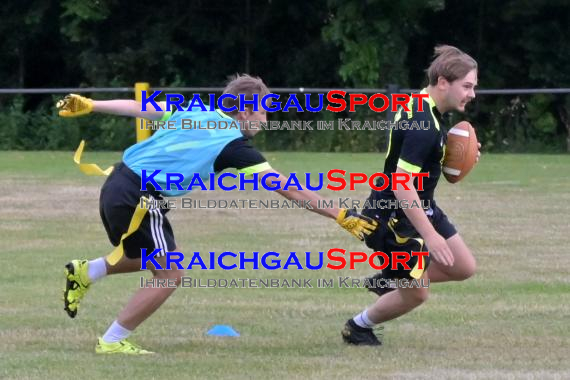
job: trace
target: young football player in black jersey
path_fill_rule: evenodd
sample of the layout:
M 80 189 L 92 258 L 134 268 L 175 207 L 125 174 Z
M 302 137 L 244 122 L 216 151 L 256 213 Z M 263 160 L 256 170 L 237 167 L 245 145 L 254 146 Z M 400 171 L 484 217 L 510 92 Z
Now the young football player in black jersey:
M 453 46 L 438 46 L 435 50 L 435 57 L 427 71 L 429 85 L 421 92 L 430 96 L 422 99 L 412 99 L 408 106 L 409 111 L 400 108 L 395 117 L 396 122 L 403 121 L 410 125 L 415 121 L 420 125 L 430 125 L 425 129 L 395 128 L 390 131 L 388 151 L 383 172 L 390 178 L 392 173 L 429 173 L 428 177 L 423 179 L 423 190 L 419 190 L 417 181 L 412 176 L 408 184 L 409 190 L 401 188 L 392 191 L 390 185 L 385 191 L 371 191 L 370 201 L 385 200 L 400 201 L 405 200 L 410 204 L 429 204 L 428 208 L 415 207 L 404 209 L 365 209 L 362 213 L 379 221 L 378 229 L 364 240 L 373 251 L 384 251 L 391 259 L 388 267 L 372 278 L 373 284 L 368 288 L 381 296 L 375 303 L 347 322 L 342 332 L 343 340 L 347 343 L 357 345 L 381 345 L 373 331 L 373 327 L 409 312 L 427 300 L 428 288 L 420 286 L 391 289 L 383 287 L 394 280 L 415 279 L 422 283 L 433 282 L 461 281 L 471 277 L 475 273 L 476 263 L 472 253 L 445 214 L 437 205 L 434 199 L 434 192 L 441 173 L 441 165 L 444 156 L 447 131 L 441 115 L 451 111 L 463 112 L 467 103 L 475 98 L 474 90 L 477 84 L 477 62 L 471 57 Z M 429 257 L 423 260 L 414 255 L 408 262 L 409 270 L 399 263 L 396 269 L 391 269 L 392 252 L 429 251 Z M 383 286 L 374 286 L 379 281 Z

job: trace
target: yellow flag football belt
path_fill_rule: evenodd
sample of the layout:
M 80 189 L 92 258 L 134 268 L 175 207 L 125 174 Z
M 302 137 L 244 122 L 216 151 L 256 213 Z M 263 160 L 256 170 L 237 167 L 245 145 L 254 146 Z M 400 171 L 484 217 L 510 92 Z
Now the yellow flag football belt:
M 106 257 L 106 261 L 113 266 L 117 264 L 124 255 L 123 241 L 132 234 L 137 231 L 148 210 L 148 208 L 141 206 L 144 205 L 149 204 L 150 200 L 146 197 L 143 196 L 136 209 L 131 219 L 127 232 L 122 235 L 118 246 L 110 253 Z M 81 158 L 85 145 L 85 141 L 82 140 L 74 155 L 74 161 L 78 166 L 81 172 L 87 175 L 94 176 L 109 176 L 115 167 L 111 166 L 104 170 L 96 164 L 92 163 L 81 163 Z
M 147 208 L 141 207 L 141 203 L 147 204 L 150 200 L 143 196 L 141 198 L 143 202 L 139 202 L 139 206 L 136 208 L 132 218 L 131 219 L 127 232 L 122 235 L 119 244 L 110 254 L 106 256 L 106 261 L 112 266 L 116 265 L 123 256 L 124 252 L 123 245 L 123 241 L 133 233 L 138 230 L 142 221 L 148 210 Z
M 418 242 L 420 246 L 420 252 L 424 247 L 424 240 L 421 238 L 413 238 L 403 237 L 397 234 L 394 228 L 395 223 L 397 223 L 397 219 L 391 218 L 388 223 L 388 226 L 394 235 L 398 244 L 403 244 L 407 243 L 410 239 L 414 240 Z M 421 278 L 425 270 L 425 264 L 423 261 L 423 256 L 418 256 L 418 261 L 415 266 L 411 269 L 410 275 L 412 278 L 417 279 Z M 420 265 L 423 269 L 419 269 Z

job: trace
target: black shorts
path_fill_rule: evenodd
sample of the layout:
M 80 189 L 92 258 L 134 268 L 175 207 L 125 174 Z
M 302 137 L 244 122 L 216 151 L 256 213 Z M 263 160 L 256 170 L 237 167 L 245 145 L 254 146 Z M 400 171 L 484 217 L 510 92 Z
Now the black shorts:
M 376 252 L 379 251 L 384 252 L 390 258 L 390 262 L 386 268 L 382 270 L 383 278 L 390 279 L 412 279 L 411 272 L 418 262 L 418 256 L 413 256 L 408 260 L 407 264 L 410 269 L 405 269 L 404 265 L 398 263 L 397 268 L 393 269 L 391 267 L 393 252 L 406 252 L 410 254 L 413 251 L 419 252 L 427 250 L 422 238 L 410 221 L 405 216 L 403 210 L 375 209 L 363 209 L 363 214 L 372 218 L 379 222 L 379 226 L 375 232 L 368 236 L 365 236 L 365 244 Z M 443 211 L 432 201 L 430 203 L 431 207 L 425 211 L 428 218 L 436 230 L 443 238 L 448 239 L 457 233 L 455 226 L 451 223 Z M 429 265 L 430 259 L 428 255 L 423 262 L 424 271 Z M 382 259 L 379 255 L 380 265 L 383 265 Z
M 115 246 L 119 245 L 121 237 L 127 231 L 135 210 L 139 207 L 141 197 L 145 196 L 152 200 L 162 200 L 162 195 L 152 189 L 148 191 L 141 191 L 141 178 L 122 162 L 117 164 L 101 189 L 100 200 L 100 215 L 110 241 Z M 154 256 L 164 256 L 165 252 L 175 250 L 176 245 L 172 228 L 165 215 L 169 210 L 165 208 L 151 208 L 147 212 L 138 229 L 123 241 L 124 254 L 129 258 L 141 258 L 141 248 L 146 248 L 148 255 L 159 247 L 161 251 Z

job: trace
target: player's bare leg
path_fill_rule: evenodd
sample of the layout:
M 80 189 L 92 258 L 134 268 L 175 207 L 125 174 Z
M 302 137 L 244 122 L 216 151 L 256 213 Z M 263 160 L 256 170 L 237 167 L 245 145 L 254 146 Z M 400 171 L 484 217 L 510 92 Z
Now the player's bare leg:
M 429 293 L 429 288 L 418 287 L 416 288 L 399 288 L 394 291 L 388 293 L 377 299 L 375 303 L 367 309 L 368 318 L 372 323 L 377 324 L 391 320 L 409 312 L 423 303 L 428 299 Z M 422 277 L 423 283 L 427 283 L 429 278 L 426 272 Z
M 176 289 L 176 287 L 170 287 L 145 287 L 138 290 L 118 316 L 117 320 L 125 329 L 133 330 L 158 309 Z M 162 279 L 166 280 L 166 284 L 170 283 L 178 286 L 185 271 L 181 269 L 171 269 L 157 270 L 152 267 L 153 277 L 154 280 Z M 164 268 L 166 268 L 166 256 L 155 258 L 155 261 Z M 140 268 L 140 259 L 139 261 L 139 270 Z
M 446 282 L 451 281 L 463 281 L 473 276 L 476 271 L 476 261 L 473 255 L 459 234 L 456 234 L 446 241 L 454 256 L 454 264 L 451 266 L 444 266 L 432 259 L 427 271 L 430 279 L 430 283 Z M 369 287 L 369 289 L 378 295 L 382 296 L 390 291 L 390 289 L 385 289 Z M 379 279 L 383 277 L 380 272 L 370 279 Z
M 375 293 L 379 294 L 380 298 L 370 307 L 347 322 L 343 331 L 343 338 L 347 343 L 362 345 L 376 345 L 372 328 L 376 325 L 396 318 L 411 311 L 427 300 L 429 293 L 427 288 L 400 288 L 390 292 L 385 289 L 375 289 Z M 454 264 L 450 266 L 445 266 L 431 259 L 429 268 L 422 278 L 424 282 L 429 279 L 430 283 L 450 281 L 461 281 L 472 277 L 476 270 L 476 262 L 471 252 L 458 233 L 446 240 L 454 256 Z
M 124 256 L 114 265 L 110 265 L 107 261 L 106 263 L 107 273 L 109 275 L 123 273 L 127 273 L 136 272 L 141 270 L 141 259 L 139 258 L 131 259 Z
M 347 321 L 342 332 L 343 340 L 347 343 L 357 345 L 365 345 L 376 346 L 381 344 L 375 335 L 373 329 L 376 325 L 396 318 L 409 312 L 420 305 L 427 300 L 429 293 L 428 288 L 416 287 L 418 288 L 399 288 L 394 291 L 384 294 L 371 306 L 353 318 Z M 420 283 L 427 283 L 428 278 L 428 274 L 425 272 L 421 279 Z
M 166 261 L 166 257 L 159 257 L 154 260 L 164 269 L 158 270 L 152 266 L 153 280 L 165 280 L 166 285 L 172 284 L 175 286 L 157 287 L 146 287 L 139 289 L 119 314 L 118 318 L 111 325 L 103 336 L 98 341 L 96 348 L 96 353 L 109 354 L 117 353 L 132 354 L 147 354 L 152 352 L 143 349 L 125 340 L 132 332 L 136 328 L 158 309 L 176 289 L 179 284 L 184 273 L 183 269 L 166 269 Z M 119 265 L 118 270 L 125 270 L 132 269 L 133 265 L 128 261 Z M 139 271 L 140 269 L 140 260 L 132 260 L 139 262 Z
M 448 239 L 447 242 L 454 256 L 454 264 L 451 266 L 445 266 L 431 260 L 428 270 L 429 277 L 431 282 L 462 281 L 472 277 L 476 271 L 476 261 L 470 250 L 465 243 L 459 234 L 456 234 Z

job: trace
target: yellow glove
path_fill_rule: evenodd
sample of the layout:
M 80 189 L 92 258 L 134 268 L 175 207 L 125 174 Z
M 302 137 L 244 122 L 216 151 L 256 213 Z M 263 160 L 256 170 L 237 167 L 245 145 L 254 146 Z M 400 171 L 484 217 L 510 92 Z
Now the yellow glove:
M 63 99 L 57 102 L 56 106 L 59 110 L 59 116 L 66 117 L 75 117 L 87 114 L 92 112 L 93 108 L 93 100 L 76 94 L 69 94 Z
M 364 240 L 363 234 L 369 235 L 374 232 L 378 225 L 376 221 L 368 217 L 361 215 L 354 209 L 350 210 L 342 208 L 339 213 L 336 220 L 339 225 L 343 228 L 348 231 L 360 240 Z

